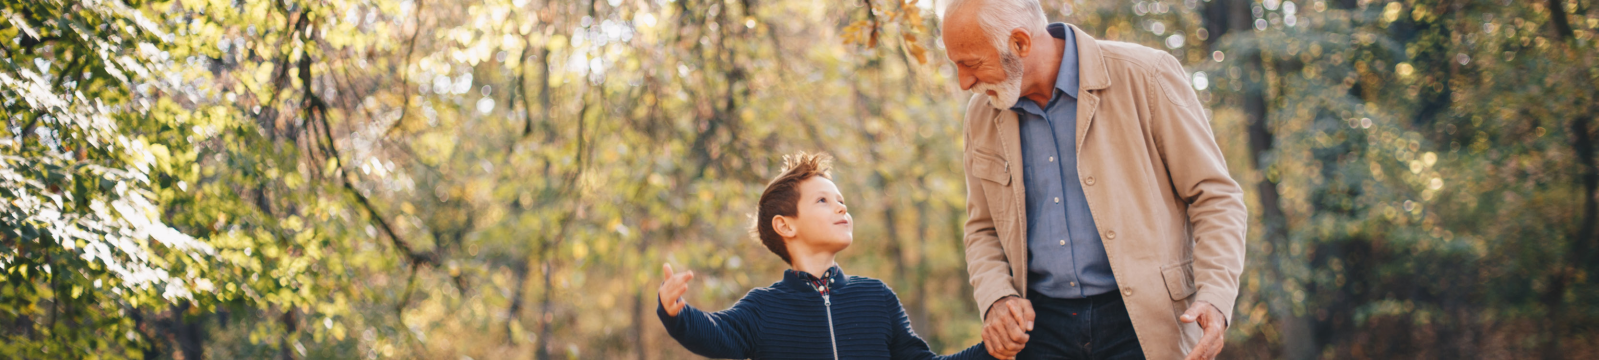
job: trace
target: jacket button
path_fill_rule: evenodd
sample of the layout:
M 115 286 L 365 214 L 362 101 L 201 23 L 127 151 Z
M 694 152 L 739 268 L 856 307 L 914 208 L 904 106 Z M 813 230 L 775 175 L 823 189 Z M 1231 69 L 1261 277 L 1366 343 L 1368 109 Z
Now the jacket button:
M 1095 178 L 1091 176 L 1086 178 L 1085 177 L 1084 181 L 1086 185 L 1093 186 L 1096 182 Z
M 1116 237 L 1116 233 L 1113 231 L 1107 231 L 1106 235 L 1105 235 L 1107 239 L 1114 240 Z

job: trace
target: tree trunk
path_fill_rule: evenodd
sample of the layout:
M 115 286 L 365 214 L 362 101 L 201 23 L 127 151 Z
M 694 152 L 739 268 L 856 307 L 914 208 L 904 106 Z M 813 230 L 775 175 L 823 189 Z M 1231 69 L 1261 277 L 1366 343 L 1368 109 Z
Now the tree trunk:
M 917 214 L 917 234 L 913 241 L 917 248 L 918 260 L 913 267 L 912 284 L 912 289 L 908 289 L 915 306 L 907 311 L 912 322 L 914 328 L 929 344 L 936 353 L 943 346 L 941 339 L 936 333 L 934 325 L 928 322 L 929 303 L 927 299 L 928 276 L 927 251 L 928 228 L 930 225 L 928 212 L 929 207 L 926 200 L 919 200 L 914 203 Z M 918 191 L 926 191 L 925 179 L 918 179 Z
M 293 308 L 287 308 L 279 319 L 285 328 L 284 333 L 279 339 L 279 353 L 277 358 L 281 360 L 292 360 L 296 359 L 295 350 L 289 340 L 297 331 L 297 317 Z
M 538 315 L 539 328 L 535 351 L 535 359 L 540 360 L 549 360 L 550 356 L 548 350 L 550 343 L 550 337 L 549 324 L 552 319 L 551 310 L 551 295 L 553 288 L 550 273 L 551 268 L 550 264 L 547 260 L 543 262 L 541 269 L 543 273 L 543 286 L 544 290 L 540 313 Z
M 1586 99 L 1579 95 L 1577 100 L 1588 102 L 1587 113 L 1573 117 L 1569 126 L 1572 133 L 1572 147 L 1578 159 L 1578 179 L 1584 191 L 1578 232 L 1571 238 L 1564 259 L 1554 263 L 1549 286 L 1541 297 L 1551 323 L 1545 330 L 1542 357 L 1549 360 L 1566 358 L 1561 344 L 1562 339 L 1570 326 L 1570 315 L 1566 313 L 1565 293 L 1575 282 L 1579 266 L 1592 268 L 1589 262 L 1590 242 L 1594 241 L 1599 225 L 1599 201 L 1599 166 L 1596 162 L 1592 120 L 1599 106 L 1592 103 L 1597 99 L 1590 97 Z M 1567 21 L 1567 15 L 1562 1 L 1548 0 L 1548 7 L 1551 14 L 1551 25 L 1564 46 L 1573 47 L 1573 31 Z M 1583 71 L 1584 78 L 1593 79 L 1587 71 Z M 1582 51 L 1573 49 L 1556 49 L 1570 51 Z
M 182 301 L 172 309 L 174 320 L 174 338 L 178 342 L 179 356 L 174 357 L 189 360 L 205 359 L 203 348 L 205 335 L 203 324 L 205 318 L 203 314 L 194 316 L 192 319 L 185 315 L 192 306 L 189 301 Z
M 1316 358 L 1318 347 L 1307 314 L 1298 314 L 1293 310 L 1294 301 L 1289 290 L 1298 287 L 1286 285 L 1293 281 L 1285 271 L 1284 264 L 1292 262 L 1285 215 L 1280 204 L 1280 194 L 1272 167 L 1275 136 L 1268 124 L 1269 110 L 1266 96 L 1267 74 L 1265 60 L 1258 44 L 1235 55 L 1240 63 L 1242 78 L 1242 106 L 1248 118 L 1249 147 L 1252 167 L 1261 177 L 1256 186 L 1257 198 L 1262 212 L 1263 240 L 1270 248 L 1266 255 L 1268 259 L 1266 301 L 1282 340 L 1281 358 L 1296 360 Z M 1250 10 L 1251 0 L 1214 0 L 1204 10 L 1207 22 L 1207 30 L 1213 34 L 1207 39 L 1212 49 L 1222 50 L 1216 47 L 1221 36 L 1232 33 L 1236 36 L 1251 36 L 1253 19 Z
M 515 344 L 517 340 L 514 329 L 519 321 L 525 298 L 525 286 L 530 269 L 529 268 L 530 259 L 529 262 L 525 262 L 513 265 L 513 272 L 515 275 L 515 282 L 516 286 L 507 309 L 507 320 L 504 326 L 506 337 L 506 345 Z
M 1298 360 L 1315 358 L 1317 345 L 1306 314 L 1295 312 L 1291 289 L 1298 287 L 1289 285 L 1296 282 L 1286 271 L 1287 264 L 1294 261 L 1285 216 L 1280 203 L 1280 194 L 1277 181 L 1272 174 L 1274 160 L 1267 157 L 1273 155 L 1275 137 L 1268 125 L 1269 113 L 1265 98 L 1266 72 L 1262 55 L 1256 51 L 1246 55 L 1243 72 L 1244 84 L 1243 104 L 1249 120 L 1248 129 L 1252 165 L 1261 178 L 1256 185 L 1258 197 L 1262 211 L 1263 241 L 1271 247 L 1265 254 L 1268 258 L 1268 281 L 1267 306 L 1276 319 L 1283 346 L 1282 358 Z
M 653 319 L 654 315 L 653 307 L 648 307 L 648 290 L 653 282 L 646 280 L 643 284 L 639 284 L 635 293 L 635 302 L 633 306 L 633 319 L 632 340 L 637 360 L 648 360 L 644 337 L 646 323 Z M 635 263 L 640 264 L 643 269 L 636 270 L 645 273 L 653 273 L 653 266 L 643 261 L 651 244 L 649 240 L 650 229 L 646 229 L 646 224 L 637 224 L 640 233 L 640 237 L 636 252 Z M 652 277 L 644 277 L 648 279 Z

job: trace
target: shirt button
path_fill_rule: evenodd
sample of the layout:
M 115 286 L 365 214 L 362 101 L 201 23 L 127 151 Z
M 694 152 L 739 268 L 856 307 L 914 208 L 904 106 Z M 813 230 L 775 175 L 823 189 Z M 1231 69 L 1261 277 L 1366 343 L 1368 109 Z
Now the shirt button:
M 1107 240 L 1108 239 L 1114 240 L 1116 237 L 1116 233 L 1113 231 L 1107 231 L 1106 236 Z
M 1085 177 L 1084 181 L 1087 185 L 1091 186 L 1095 184 L 1096 182 L 1094 177 L 1091 176 L 1086 178 Z
M 1075 287 L 1077 286 L 1077 283 L 1075 282 L 1070 282 L 1070 286 Z
M 1065 244 L 1066 246 L 1066 241 L 1064 240 L 1059 240 L 1060 245 L 1064 246 Z
M 1059 197 L 1055 197 L 1054 200 L 1055 203 L 1059 203 L 1060 202 L 1060 198 Z
M 1055 157 L 1052 156 L 1048 158 L 1049 163 L 1050 162 L 1054 162 L 1055 158 Z
M 1128 288 L 1123 291 L 1124 296 L 1131 296 L 1132 294 L 1132 292 L 1130 288 Z

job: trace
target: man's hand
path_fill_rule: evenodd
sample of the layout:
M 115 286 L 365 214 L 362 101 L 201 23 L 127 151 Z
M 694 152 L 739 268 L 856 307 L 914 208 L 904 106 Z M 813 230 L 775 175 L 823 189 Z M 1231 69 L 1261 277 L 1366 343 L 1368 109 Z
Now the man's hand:
M 1220 310 L 1210 303 L 1203 301 L 1196 301 L 1180 318 L 1180 322 L 1189 323 L 1197 322 L 1203 331 L 1203 336 L 1184 360 L 1207 360 L 1214 359 L 1222 349 L 1225 344 L 1223 336 L 1227 327 L 1226 321 Z
M 1013 359 L 1024 347 L 1030 336 L 1027 332 L 1032 330 L 1035 314 L 1029 301 L 1017 296 L 1007 296 L 995 302 L 988 310 L 983 327 L 982 338 L 986 348 L 990 355 L 998 359 Z
M 658 293 L 658 298 L 665 312 L 670 316 L 675 317 L 686 306 L 686 302 L 680 297 L 687 291 L 687 283 L 695 276 L 691 270 L 680 274 L 674 274 L 672 267 L 668 264 L 664 264 L 663 268 L 665 276 L 665 280 L 659 288 Z

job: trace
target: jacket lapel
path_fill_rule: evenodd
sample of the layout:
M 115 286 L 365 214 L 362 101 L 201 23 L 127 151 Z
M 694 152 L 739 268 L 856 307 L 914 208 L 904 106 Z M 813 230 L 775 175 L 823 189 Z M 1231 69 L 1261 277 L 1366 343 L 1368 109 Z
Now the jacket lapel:
M 1088 131 L 1092 125 L 1099 102 L 1099 93 L 1111 85 L 1110 78 L 1096 40 L 1074 25 L 1067 25 L 1071 27 L 1076 38 L 1080 85 L 1077 112 L 1076 143 L 1076 152 L 1080 154 Z

